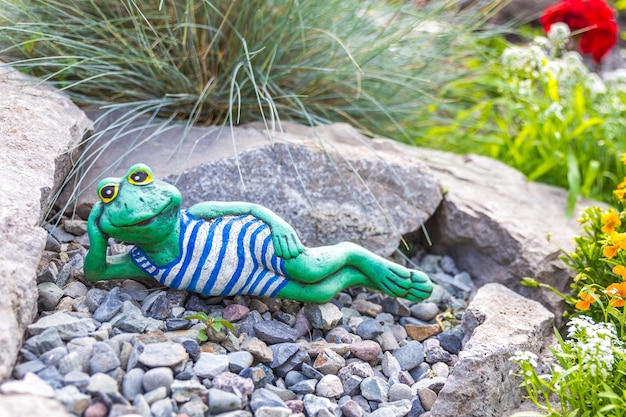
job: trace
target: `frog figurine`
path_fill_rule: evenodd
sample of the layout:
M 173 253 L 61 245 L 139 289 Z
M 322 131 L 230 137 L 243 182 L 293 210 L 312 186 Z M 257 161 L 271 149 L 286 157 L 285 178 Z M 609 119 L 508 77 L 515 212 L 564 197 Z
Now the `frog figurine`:
M 91 280 L 131 279 L 152 278 L 165 286 L 215 296 L 254 295 L 321 303 L 326 302 L 344 288 L 356 285 L 382 291 L 394 297 L 402 297 L 412 301 L 422 301 L 430 295 L 434 287 L 426 274 L 389 261 L 354 243 L 344 242 L 332 246 L 304 247 L 295 231 L 285 220 L 261 205 L 243 202 L 203 202 L 181 211 L 181 193 L 174 186 L 155 178 L 150 168 L 142 163 L 132 166 L 124 178 L 105 178 L 96 186 L 100 201 L 95 204 L 88 219 L 89 250 L 84 261 L 84 275 Z M 128 253 L 106 256 L 108 236 L 134 245 Z

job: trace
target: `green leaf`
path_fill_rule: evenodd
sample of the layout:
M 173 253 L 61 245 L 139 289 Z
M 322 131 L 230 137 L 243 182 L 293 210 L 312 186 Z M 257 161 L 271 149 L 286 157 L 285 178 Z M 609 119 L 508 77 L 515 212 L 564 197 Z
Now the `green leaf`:
M 187 320 L 192 320 L 196 319 L 206 321 L 204 322 L 211 320 L 211 319 L 206 313 L 202 312 L 199 312 L 197 313 L 189 316 L 183 317 Z
M 568 192 L 567 206 L 566 213 L 568 217 L 571 217 L 576 204 L 576 202 L 580 194 L 580 184 L 581 178 L 578 163 L 576 156 L 573 152 L 569 152 L 567 156 L 567 176 L 569 189 Z
M 221 324 L 225 326 L 227 328 L 232 332 L 235 333 L 235 329 L 233 325 L 229 321 L 222 318 L 220 318 L 220 320 Z
M 198 341 L 203 342 L 208 340 L 208 337 L 204 329 L 203 329 L 199 331 L 196 337 Z

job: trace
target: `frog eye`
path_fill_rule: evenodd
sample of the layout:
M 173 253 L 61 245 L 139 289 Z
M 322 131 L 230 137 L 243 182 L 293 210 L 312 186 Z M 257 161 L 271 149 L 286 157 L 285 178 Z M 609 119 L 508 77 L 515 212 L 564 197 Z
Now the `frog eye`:
M 100 188 L 98 194 L 100 198 L 105 204 L 110 202 L 115 199 L 118 193 L 119 188 L 118 184 L 106 184 Z
M 131 171 L 128 175 L 128 183 L 135 185 L 145 185 L 149 184 L 153 181 L 153 177 L 151 172 L 142 167 L 138 167 L 137 169 Z

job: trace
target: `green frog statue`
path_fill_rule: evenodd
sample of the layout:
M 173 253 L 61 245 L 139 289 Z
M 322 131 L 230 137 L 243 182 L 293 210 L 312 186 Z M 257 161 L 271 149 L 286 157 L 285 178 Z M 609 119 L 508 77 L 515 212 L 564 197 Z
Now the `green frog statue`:
M 105 178 L 96 186 L 100 201 L 94 205 L 88 220 L 89 250 L 84 261 L 84 275 L 91 280 L 132 279 L 152 278 L 165 286 L 215 296 L 255 295 L 319 303 L 326 302 L 346 287 L 357 285 L 384 292 L 394 297 L 402 297 L 412 301 L 422 301 L 432 293 L 432 284 L 426 274 L 389 261 L 353 243 L 345 242 L 330 246 L 304 247 L 295 231 L 287 222 L 265 207 L 253 203 L 212 201 L 199 203 L 181 211 L 181 193 L 172 185 L 156 179 L 148 165 L 133 165 L 124 178 Z M 106 256 L 108 236 L 134 245 L 128 253 Z

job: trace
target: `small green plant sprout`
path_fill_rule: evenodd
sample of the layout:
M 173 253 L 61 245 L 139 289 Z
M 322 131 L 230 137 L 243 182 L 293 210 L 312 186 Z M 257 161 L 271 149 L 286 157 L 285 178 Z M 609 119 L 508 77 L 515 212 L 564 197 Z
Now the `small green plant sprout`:
M 211 333 L 215 334 L 221 332 L 224 327 L 234 333 L 235 329 L 233 325 L 227 320 L 221 317 L 209 317 L 206 313 L 202 312 L 197 313 L 183 318 L 190 320 L 200 320 L 206 326 L 204 329 L 200 329 L 197 336 L 197 340 L 200 342 L 204 342 L 210 339 Z

